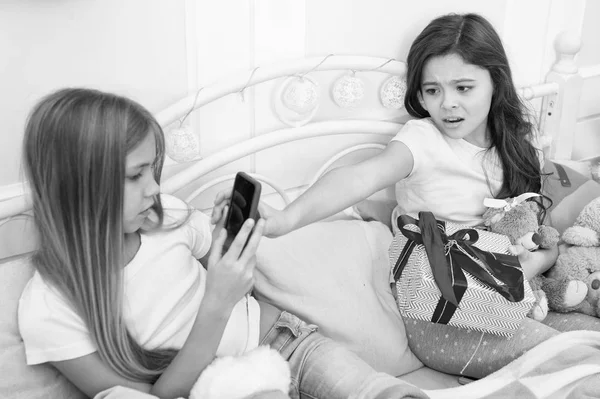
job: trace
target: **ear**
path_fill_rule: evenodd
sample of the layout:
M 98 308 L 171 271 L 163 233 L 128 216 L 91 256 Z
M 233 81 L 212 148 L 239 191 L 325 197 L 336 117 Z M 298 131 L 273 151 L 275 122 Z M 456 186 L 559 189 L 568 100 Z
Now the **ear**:
M 563 241 L 569 244 L 574 245 L 586 247 L 593 247 L 600 246 L 600 238 L 597 232 L 589 228 L 581 226 L 573 226 L 566 229 L 563 233 L 562 237 Z
M 528 201 L 525 203 L 529 204 L 530 209 L 536 213 L 537 214 L 540 210 L 539 204 L 537 202 L 533 201 Z

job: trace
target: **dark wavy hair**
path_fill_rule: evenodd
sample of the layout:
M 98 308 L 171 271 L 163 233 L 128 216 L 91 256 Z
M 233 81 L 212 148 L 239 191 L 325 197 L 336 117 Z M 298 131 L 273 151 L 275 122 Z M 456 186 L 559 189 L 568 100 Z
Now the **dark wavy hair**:
M 429 113 L 423 108 L 419 100 L 423 69 L 430 58 L 454 54 L 460 56 L 466 63 L 485 68 L 490 74 L 494 89 L 487 124 L 491 136 L 492 146 L 496 148 L 503 166 L 504 182 L 500 192 L 495 194 L 497 198 L 513 197 L 526 192 L 541 192 L 541 170 L 538 152 L 532 144 L 533 124 L 529 121 L 525 105 L 517 94 L 508 60 L 500 38 L 490 22 L 480 15 L 470 13 L 461 15 L 457 14 L 444 15 L 431 21 L 411 44 L 407 59 L 407 90 L 405 98 L 405 107 L 411 116 L 419 118 L 430 117 Z

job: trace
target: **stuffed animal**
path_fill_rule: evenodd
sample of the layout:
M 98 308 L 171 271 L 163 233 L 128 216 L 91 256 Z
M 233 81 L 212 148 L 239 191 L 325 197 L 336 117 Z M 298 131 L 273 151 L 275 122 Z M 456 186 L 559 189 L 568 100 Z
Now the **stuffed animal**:
M 562 239 L 566 245 L 560 247 L 560 254 L 555 265 L 548 273 L 544 288 L 548 292 L 552 292 L 556 294 L 548 297 L 550 308 L 558 312 L 579 312 L 593 316 L 600 317 L 600 196 L 586 205 L 580 213 L 574 225 L 566 229 L 562 235 Z
M 190 392 L 189 399 L 240 399 L 252 396 L 252 398 L 287 399 L 291 381 L 291 377 L 289 365 L 277 351 L 266 346 L 260 346 L 255 349 L 238 356 L 228 356 L 215 359 L 202 373 Z
M 483 204 L 488 207 L 483 216 L 485 225 L 493 232 L 508 236 L 513 245 L 519 244 L 531 251 L 541 248 L 549 248 L 555 246 L 559 240 L 559 232 L 551 226 L 540 225 L 538 221 L 539 205 L 535 202 L 526 200 L 540 195 L 532 193 L 527 193 L 508 200 L 486 199 Z M 546 317 L 548 312 L 548 299 L 543 287 L 544 281 L 543 276 L 537 276 L 529 281 L 531 287 L 535 297 L 536 301 L 529 314 L 533 319 L 540 321 Z

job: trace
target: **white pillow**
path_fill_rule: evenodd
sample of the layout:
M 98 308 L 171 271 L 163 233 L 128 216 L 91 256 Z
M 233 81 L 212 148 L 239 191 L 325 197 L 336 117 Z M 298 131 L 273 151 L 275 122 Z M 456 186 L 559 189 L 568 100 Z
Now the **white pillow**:
M 367 222 L 355 220 L 339 220 L 337 221 L 316 223 L 276 239 L 263 238 L 257 253 L 256 296 L 296 315 L 306 321 L 318 325 L 321 333 L 335 339 L 356 353 L 376 369 L 394 375 L 401 375 L 412 371 L 422 366 L 421 362 L 409 351 L 403 322 L 397 308 L 388 282 L 389 276 L 388 248 L 393 236 L 386 226 L 379 222 Z
M 53 367 L 47 363 L 29 367 L 26 363 L 23 342 L 19 333 L 17 321 L 17 314 L 18 302 L 24 287 L 33 274 L 33 268 L 30 258 L 25 256 L 6 261 L 0 262 L 0 398 L 40 399 L 47 398 L 76 399 L 82 399 L 86 396 L 74 386 Z

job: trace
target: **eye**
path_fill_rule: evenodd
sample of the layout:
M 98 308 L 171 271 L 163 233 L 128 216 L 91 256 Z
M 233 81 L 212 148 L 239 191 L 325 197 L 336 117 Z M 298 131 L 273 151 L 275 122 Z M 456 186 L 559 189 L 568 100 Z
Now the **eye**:
M 473 86 L 467 86 L 459 85 L 461 86 L 457 86 L 457 91 L 463 93 L 467 92 L 473 88 Z
M 126 177 L 129 178 L 127 179 L 134 182 L 138 180 L 142 177 L 142 173 L 141 172 L 135 175 Z
M 436 88 L 428 88 L 424 90 L 425 93 L 429 95 L 435 95 L 439 90 Z

